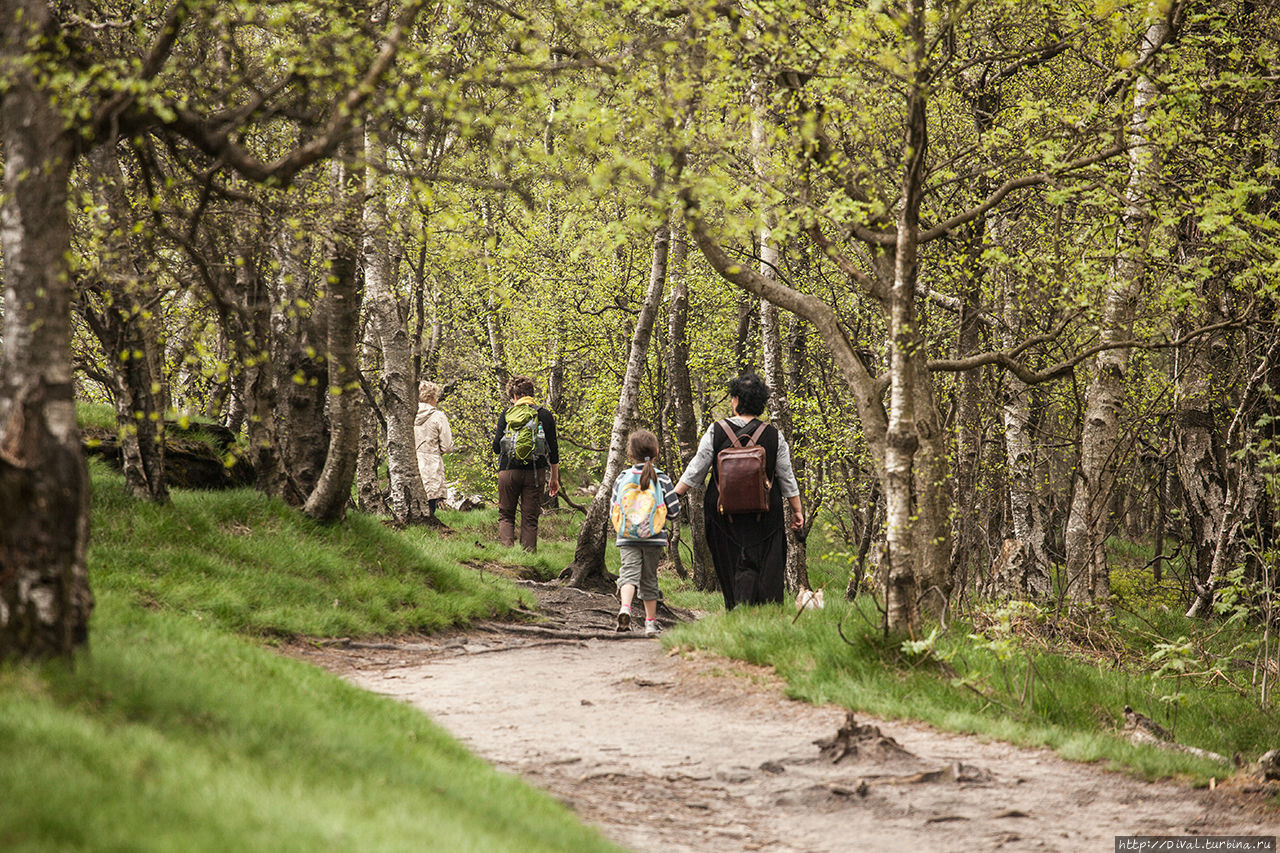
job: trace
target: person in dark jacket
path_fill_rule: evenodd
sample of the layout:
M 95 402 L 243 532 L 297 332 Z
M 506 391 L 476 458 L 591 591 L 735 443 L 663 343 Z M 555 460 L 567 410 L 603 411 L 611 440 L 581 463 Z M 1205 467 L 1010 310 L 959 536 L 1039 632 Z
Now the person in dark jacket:
M 532 378 L 518 375 L 509 381 L 506 389 L 511 405 L 498 419 L 492 446 L 493 452 L 498 455 L 499 543 L 505 547 L 514 544 L 516 536 L 515 520 L 518 507 L 521 518 L 519 530 L 520 545 L 527 551 L 536 553 L 538 524 L 544 488 L 551 497 L 559 492 L 559 455 L 555 419 L 552 413 L 534 401 L 536 390 Z M 526 423 L 532 417 L 536 417 L 536 423 Z M 521 437 L 520 433 L 526 429 L 529 435 Z
M 719 487 L 715 469 L 717 453 L 732 444 L 725 429 L 726 423 L 744 443 L 761 425 L 760 418 L 771 392 L 763 380 L 752 372 L 731 379 L 729 386 L 731 417 L 713 423 L 702 438 L 697 452 L 681 476 L 674 491 L 681 496 L 703 481 L 710 470 L 712 478 L 705 495 L 705 519 L 707 540 L 727 611 L 739 605 L 783 601 L 786 549 L 784 500 L 791 504 L 793 529 L 803 529 L 804 516 L 788 444 L 776 427 L 767 424 L 756 442 L 766 450 L 766 474 L 771 483 L 767 512 L 733 515 L 720 512 Z

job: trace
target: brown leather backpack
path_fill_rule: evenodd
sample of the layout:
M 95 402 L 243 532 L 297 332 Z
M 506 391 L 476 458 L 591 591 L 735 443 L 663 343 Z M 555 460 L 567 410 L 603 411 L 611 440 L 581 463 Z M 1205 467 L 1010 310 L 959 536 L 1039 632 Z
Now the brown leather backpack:
M 719 512 L 726 515 L 768 512 L 769 507 L 770 480 L 767 474 L 767 459 L 766 448 L 756 444 L 767 425 L 762 423 L 744 443 L 740 440 L 735 428 L 728 420 L 721 420 L 719 424 L 732 443 L 718 452 L 716 459 L 716 476 L 719 493 L 718 506 Z

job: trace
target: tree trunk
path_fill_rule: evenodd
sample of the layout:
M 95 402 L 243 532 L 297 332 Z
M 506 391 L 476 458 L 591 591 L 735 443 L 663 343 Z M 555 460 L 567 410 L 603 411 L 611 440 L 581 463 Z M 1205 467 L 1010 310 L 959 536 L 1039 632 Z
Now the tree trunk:
M 920 204 L 924 185 L 923 165 L 927 148 L 926 94 L 919 83 L 908 92 L 904 171 L 897 220 L 897 240 L 893 255 L 892 282 L 884 302 L 889 342 L 889 404 L 884 456 L 884 492 L 886 525 L 885 630 L 893 634 L 914 634 L 922 612 L 942 612 L 950 592 L 950 514 L 946 486 L 946 449 L 915 311 Z M 923 40 L 923 5 L 911 2 L 910 7 L 918 43 Z
M 102 346 L 119 433 L 122 467 L 127 487 L 135 497 L 160 503 L 168 502 L 169 494 L 165 475 L 164 430 L 165 397 L 156 330 L 155 298 L 139 270 L 134 249 L 129 240 L 133 219 L 123 185 L 124 178 L 113 144 L 108 142 L 89 154 L 95 203 L 106 213 L 104 241 L 96 269 L 83 278 L 78 302 L 79 312 Z
M 976 588 L 981 582 L 982 568 L 978 559 L 982 517 L 977 510 L 977 487 L 981 465 L 982 423 L 982 376 L 980 370 L 968 370 L 959 375 L 955 392 L 955 444 L 954 505 L 974 510 L 955 514 L 952 560 L 962 596 L 972 583 Z M 980 218 L 966 235 L 968 242 L 965 273 L 961 283 L 959 326 L 956 344 L 956 358 L 961 359 L 979 352 L 981 343 L 979 315 L 983 273 L 980 259 L 985 235 L 984 223 Z
M 339 158 L 335 166 L 338 179 L 336 193 L 341 211 L 335 232 L 327 305 L 328 328 L 326 357 L 329 377 L 328 417 L 330 425 L 329 451 L 319 481 L 302 508 L 309 517 L 322 522 L 336 521 L 342 518 L 351 495 L 358 451 L 361 392 L 356 351 L 362 294 L 358 273 L 362 204 L 363 166 L 343 165 L 344 158 L 351 164 L 360 163 L 360 157 Z
M 639 395 L 640 381 L 643 375 L 650 339 L 661 301 L 666 275 L 670 237 L 670 228 L 664 223 L 654 234 L 650 281 L 632 338 L 627 366 L 614 419 L 610 447 L 602 480 L 590 505 L 576 545 L 574 560 L 560 575 L 572 587 L 586 589 L 612 589 L 604 572 L 604 553 L 609 540 L 609 516 L 613 483 L 622 467 L 626 464 L 625 449 Z
M 1070 600 L 1110 609 L 1110 586 L 1105 543 L 1112 526 L 1109 510 L 1120 448 L 1118 419 L 1124 405 L 1124 386 L 1128 371 L 1129 349 L 1119 348 L 1099 352 L 1094 361 L 1093 379 L 1087 391 L 1080 443 L 1080 456 L 1066 532 L 1066 594 Z M 1150 229 L 1147 193 L 1158 167 L 1148 136 L 1148 111 L 1157 91 L 1154 79 L 1143 75 L 1136 84 L 1130 128 L 1129 174 L 1116 251 L 1106 294 L 1101 329 L 1102 344 L 1132 337 L 1134 301 L 1144 279 L 1144 255 Z M 1170 21 L 1160 14 L 1149 25 L 1144 37 L 1143 56 L 1166 41 Z
M 1005 399 L 1001 411 L 1005 437 L 1006 467 L 1013 536 L 1019 554 L 1017 574 L 992 578 L 998 593 L 1015 598 L 1042 601 L 1047 600 L 1052 592 L 1049 573 L 1050 563 L 1047 547 L 1047 528 L 1037 466 L 1037 450 L 1033 432 L 1030 399 L 1031 389 L 1011 372 L 1006 372 L 1003 381 Z
M 914 549 L 916 556 L 913 569 L 919 590 L 919 601 L 923 612 L 936 616 L 943 613 L 951 596 L 953 585 L 951 554 L 952 495 L 948 483 L 950 479 L 950 444 L 934 392 L 934 381 L 927 364 L 924 341 L 918 338 L 912 353 L 913 411 L 919 446 L 912 468 L 915 517 L 913 521 Z M 914 630 L 914 626 L 900 626 L 899 630 Z
M 778 307 L 766 300 L 761 300 L 759 314 L 761 345 L 764 378 L 772 393 L 769 402 L 771 423 L 793 444 L 795 440 L 787 376 L 785 371 Z M 789 501 L 784 505 L 785 533 L 787 545 L 784 579 L 785 588 L 791 592 L 809 588 L 805 539 L 791 525 L 793 511 Z M 767 183 L 769 151 L 765 118 L 759 89 L 765 84 L 758 78 L 753 82 L 752 149 L 754 171 L 762 184 Z M 772 281 L 777 282 L 780 256 L 770 225 L 772 218 L 768 210 L 761 210 L 763 223 L 759 233 L 760 275 Z
M 365 393 L 365 403 L 362 407 L 360 440 L 356 472 L 356 504 L 359 511 L 370 514 L 382 515 L 388 512 L 386 496 L 378 479 L 379 446 L 385 446 L 385 425 L 375 401 Z M 364 376 L 373 372 L 378 362 L 377 336 L 370 323 L 366 322 L 362 340 L 362 361 Z
M 240 312 L 226 317 L 228 338 L 231 342 L 232 361 L 240 370 L 235 394 L 241 410 L 239 416 L 246 432 L 249 456 L 254 472 L 255 488 L 267 495 L 284 498 L 287 491 L 287 481 L 275 428 L 278 406 L 277 374 L 272 366 L 270 354 L 274 311 L 271 297 L 259 270 L 259 265 L 246 239 L 242 241 L 242 253 L 234 258 L 235 295 L 241 301 Z
M 325 330 L 313 307 L 319 301 L 300 256 L 307 250 L 299 245 L 292 226 L 284 225 L 278 231 L 272 246 L 280 269 L 274 276 L 274 298 L 270 307 L 272 336 L 266 347 L 272 354 L 270 363 L 276 406 L 272 416 L 272 431 L 281 469 L 281 496 L 293 506 L 301 506 L 316 485 L 323 469 L 330 439 L 325 412 L 328 384 L 328 363 L 318 352 L 323 352 Z
M 181 294 L 175 314 L 178 327 L 167 336 L 163 358 L 164 364 L 173 366 L 174 373 L 169 381 L 171 404 L 187 417 L 205 415 L 216 421 L 221 416 L 221 405 L 210 415 L 205 407 L 214 402 L 216 387 L 208 387 L 204 378 L 200 376 L 197 357 L 189 358 L 199 329 L 204 326 L 198 291 L 194 288 L 188 288 Z
M 796 438 L 790 402 L 790 391 L 784 366 L 782 338 L 777 307 L 766 300 L 760 300 L 760 324 L 765 381 L 771 390 L 769 405 L 771 422 L 794 447 Z M 805 538 L 790 526 L 793 513 L 790 503 L 786 502 L 784 508 L 786 523 L 787 554 L 784 575 L 786 589 L 791 592 L 809 588 Z M 776 280 L 777 276 L 778 250 L 771 240 L 771 230 L 765 225 L 760 232 L 761 275 Z
M 694 395 L 689 366 L 690 349 L 687 332 L 689 305 L 688 279 L 686 274 L 687 238 L 683 229 L 676 229 L 670 259 L 672 290 L 668 319 L 670 346 L 668 370 L 674 429 L 677 440 L 681 471 L 696 454 L 700 433 L 694 409 Z M 718 579 L 713 566 L 707 541 L 704 514 L 705 482 L 691 487 L 685 502 L 687 513 L 681 525 L 690 531 L 692 558 L 692 575 L 695 588 L 701 591 L 718 591 Z
M 751 338 L 754 317 L 756 313 L 754 301 L 749 293 L 740 293 L 738 301 L 738 318 L 735 342 L 735 356 L 736 372 L 741 373 L 755 368 L 754 359 L 752 355 Z
M 390 254 L 385 199 L 380 189 L 376 170 L 368 170 L 367 195 L 364 207 L 364 274 L 370 325 L 376 330 L 382 351 L 382 409 L 386 422 L 386 439 L 390 488 L 388 503 L 392 518 L 398 524 L 415 524 L 430 520 L 432 515 L 418 466 L 414 422 L 418 406 L 418 396 L 412 361 L 412 349 L 406 322 L 390 285 Z M 384 160 L 384 147 L 370 134 L 366 142 L 367 160 L 376 164 Z
M 36 80 L 45 45 L 40 40 L 50 22 L 47 4 L 28 0 L 0 0 L 0 61 L 7 69 L 5 86 L 0 89 L 0 133 L 4 154 L 4 192 L 0 246 L 4 261 L 3 351 L 0 355 L 0 508 L 6 519 L 0 526 L 0 658 L 44 658 L 69 655 L 86 643 L 93 602 L 85 561 L 89 526 L 89 482 L 74 411 L 71 349 L 70 234 L 67 216 L 68 184 L 75 149 L 60 108 Z
M 1209 614 L 1219 589 L 1232 569 L 1236 568 L 1243 543 L 1242 527 L 1252 516 L 1265 489 L 1249 459 L 1231 451 L 1241 448 L 1250 440 L 1244 435 L 1260 414 L 1257 410 L 1260 399 L 1270 394 L 1280 356 L 1280 338 L 1274 338 L 1242 389 L 1240 402 L 1226 431 L 1223 442 L 1228 451 L 1225 469 L 1225 487 L 1221 506 L 1214 514 L 1215 539 L 1207 579 L 1202 582 L 1196 577 L 1192 577 L 1195 596 L 1186 614 L 1190 617 L 1203 617 Z
M 1038 466 L 1038 451 L 1033 425 L 1031 388 L 1010 371 L 1005 371 L 1001 378 L 1003 399 L 1001 415 L 1004 432 L 1006 477 L 1014 545 L 1006 543 L 1002 548 L 1000 566 L 1003 570 L 992 578 L 996 593 L 1020 600 L 1047 601 L 1052 594 L 1045 504 Z M 996 290 L 1007 322 L 1001 327 L 1001 344 L 1007 350 L 1012 349 L 1023 338 L 1024 320 L 1008 273 L 999 273 Z M 992 245 L 1001 246 L 1008 237 L 1004 219 L 995 216 L 989 221 Z
M 555 355 L 548 374 L 546 402 L 547 408 L 557 415 L 563 414 L 565 407 L 565 382 L 566 378 L 565 337 L 565 324 L 563 318 L 557 316 L 554 340 L 554 349 Z
M 493 223 L 489 204 L 487 200 L 482 203 L 482 211 L 485 228 L 485 244 L 483 250 L 483 263 L 489 290 L 485 315 L 485 321 L 497 390 L 497 399 L 507 400 L 506 387 L 510 375 L 508 370 L 505 349 L 505 335 L 499 312 L 500 303 L 497 292 L 497 285 L 493 272 L 490 243 L 496 243 L 496 229 Z
M 1228 374 L 1214 370 L 1210 349 L 1214 343 L 1200 341 L 1179 353 L 1176 373 L 1173 430 L 1175 468 L 1181 488 L 1186 523 L 1189 529 L 1192 560 L 1188 569 L 1196 583 L 1205 584 L 1210 576 L 1219 531 L 1226 521 L 1227 497 L 1226 471 L 1228 450 L 1223 443 L 1225 424 L 1218 424 L 1214 411 L 1229 411 L 1229 403 L 1221 397 L 1226 385 L 1220 378 Z

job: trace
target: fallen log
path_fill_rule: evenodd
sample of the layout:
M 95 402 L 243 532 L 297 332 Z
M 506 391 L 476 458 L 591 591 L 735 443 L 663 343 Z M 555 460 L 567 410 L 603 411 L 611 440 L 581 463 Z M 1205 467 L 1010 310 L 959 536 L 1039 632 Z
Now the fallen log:
M 1131 743 L 1149 745 L 1173 752 L 1178 752 L 1227 764 L 1233 763 L 1231 759 L 1214 752 L 1196 747 L 1177 743 L 1173 741 L 1171 733 L 1154 721 L 1126 705 L 1124 709 L 1125 723 L 1121 732 Z

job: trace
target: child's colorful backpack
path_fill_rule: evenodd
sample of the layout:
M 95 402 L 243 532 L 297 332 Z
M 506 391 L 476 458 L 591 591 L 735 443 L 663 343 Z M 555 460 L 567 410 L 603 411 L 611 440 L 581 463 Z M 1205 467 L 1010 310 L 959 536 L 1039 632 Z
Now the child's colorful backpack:
M 620 540 L 646 541 L 662 535 L 667 515 L 667 508 L 663 489 L 655 474 L 647 488 L 641 488 L 641 470 L 632 466 L 619 475 L 620 485 L 615 487 L 614 498 L 611 511 L 611 522 Z

